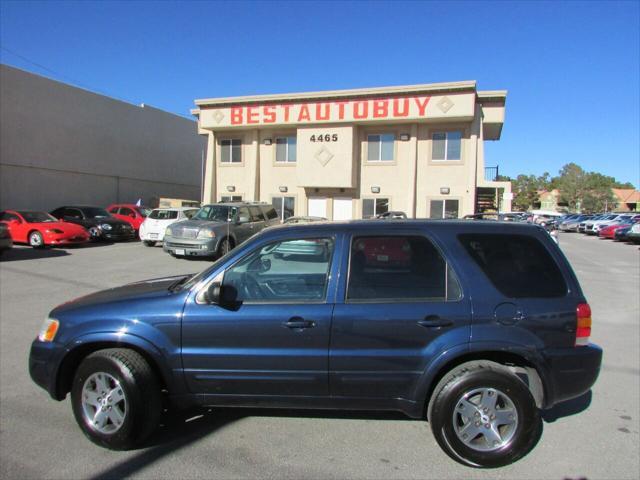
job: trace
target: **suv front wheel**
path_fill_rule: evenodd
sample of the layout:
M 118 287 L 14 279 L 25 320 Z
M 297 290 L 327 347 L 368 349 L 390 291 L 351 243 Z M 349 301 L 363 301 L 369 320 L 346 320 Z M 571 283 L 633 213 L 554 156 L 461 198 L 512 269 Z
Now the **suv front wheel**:
M 86 436 L 94 443 L 113 450 L 125 450 L 133 447 L 141 442 L 154 431 L 159 421 L 162 407 L 161 391 L 156 378 L 147 361 L 137 352 L 127 349 L 106 349 L 94 352 L 85 358 L 77 369 L 72 386 L 71 397 L 73 412 L 77 422 Z
M 477 467 L 499 467 L 512 463 L 527 454 L 535 444 L 541 433 L 542 421 L 534 400 L 528 388 L 519 378 L 503 365 L 488 361 L 476 361 L 463 364 L 447 374 L 437 385 L 432 395 L 429 413 L 429 420 L 434 435 L 441 448 L 453 459 L 464 464 Z

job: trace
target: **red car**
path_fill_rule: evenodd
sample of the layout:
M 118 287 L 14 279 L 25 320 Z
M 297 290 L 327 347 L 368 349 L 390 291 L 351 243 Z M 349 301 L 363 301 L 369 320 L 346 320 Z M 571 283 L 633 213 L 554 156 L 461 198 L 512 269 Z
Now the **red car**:
M 631 222 L 626 222 L 609 225 L 599 230 L 598 235 L 601 238 L 615 239 L 615 232 L 619 229 L 628 227 L 632 225 L 637 222 L 637 219 L 634 218 Z
M 35 248 L 42 248 L 50 246 L 81 244 L 89 241 L 90 236 L 86 229 L 76 224 L 60 221 L 46 212 L 34 211 L 21 211 L 5 210 L 0 213 L 0 221 L 8 226 L 13 242 L 28 244 Z
M 151 211 L 150 209 L 132 204 L 112 204 L 105 209 L 113 216 L 129 223 L 134 230 L 138 232 L 141 225 Z

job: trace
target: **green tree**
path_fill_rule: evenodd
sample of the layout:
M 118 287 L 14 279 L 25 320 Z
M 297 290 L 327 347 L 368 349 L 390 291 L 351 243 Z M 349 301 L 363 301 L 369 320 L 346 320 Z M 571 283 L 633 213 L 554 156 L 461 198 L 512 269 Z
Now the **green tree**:
M 571 211 L 575 211 L 580 206 L 583 201 L 587 186 L 587 174 L 580 166 L 574 163 L 570 163 L 563 166 L 554 182 L 560 193 L 560 200 L 566 203 Z
M 535 203 L 539 202 L 539 197 L 538 192 L 540 183 L 538 178 L 534 175 L 519 175 L 515 180 L 511 180 L 512 186 L 512 192 L 514 196 L 512 203 L 512 207 L 517 210 L 527 210 L 534 206 Z

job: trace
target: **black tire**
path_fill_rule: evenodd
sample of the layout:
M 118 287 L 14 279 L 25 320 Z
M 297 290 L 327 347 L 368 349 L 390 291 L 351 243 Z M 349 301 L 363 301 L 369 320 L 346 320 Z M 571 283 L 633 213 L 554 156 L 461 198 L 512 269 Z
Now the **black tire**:
M 125 450 L 137 446 L 157 428 L 162 410 L 162 401 L 160 385 L 154 373 L 145 359 L 137 352 L 127 349 L 106 349 L 97 351 L 86 357 L 76 371 L 71 392 L 71 400 L 74 416 L 83 433 L 94 443 L 112 450 Z M 96 376 L 110 377 L 119 383 L 111 390 L 122 389 L 118 393 L 124 395 L 126 406 L 122 422 L 117 425 L 108 418 L 106 427 L 115 428 L 114 432 L 100 432 L 88 417 L 82 402 L 83 390 L 86 383 Z M 100 394 L 96 387 L 96 396 Z M 96 410 L 94 414 L 100 413 Z
M 218 246 L 217 257 L 219 258 L 225 255 L 231 250 L 233 249 L 233 243 L 227 238 L 223 238 L 220 242 Z
M 145 246 L 150 247 L 151 247 L 155 246 L 156 242 L 157 241 L 144 240 L 143 243 Z
M 42 234 L 38 231 L 33 231 L 29 232 L 28 239 L 29 245 L 34 248 L 39 249 L 45 248 L 45 243 Z
M 542 426 L 542 421 L 534 399 L 526 385 L 514 374 L 504 366 L 490 361 L 476 361 L 463 364 L 446 374 L 435 388 L 430 401 L 429 416 L 432 431 L 440 447 L 453 459 L 467 466 L 492 468 L 506 465 L 514 462 L 526 455 L 533 447 L 539 438 Z M 462 400 L 464 396 L 486 388 L 490 395 L 496 395 L 502 403 L 505 398 L 511 402 L 517 414 L 515 424 L 511 426 L 499 426 L 505 438 L 505 444 L 497 447 L 487 446 L 490 438 L 482 433 L 483 428 L 491 429 L 483 425 L 483 417 L 468 421 L 473 432 L 478 429 L 478 434 L 466 440 L 474 446 L 466 445 L 459 436 L 464 431 L 467 424 L 455 422 L 464 417 L 456 408 L 463 409 Z M 497 404 L 494 412 L 498 417 L 501 406 Z M 488 415 L 479 411 L 476 415 L 487 415 L 486 421 L 490 422 Z M 479 425 L 474 420 L 479 420 L 480 427 L 473 427 Z M 491 450 L 479 450 L 486 447 Z M 461 433 L 456 433 L 457 428 Z

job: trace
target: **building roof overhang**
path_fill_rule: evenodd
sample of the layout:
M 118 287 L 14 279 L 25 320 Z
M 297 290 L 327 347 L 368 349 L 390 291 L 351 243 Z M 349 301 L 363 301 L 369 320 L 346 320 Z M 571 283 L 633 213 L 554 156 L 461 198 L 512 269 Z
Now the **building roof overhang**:
M 199 107 L 210 107 L 228 105 L 279 102 L 289 102 L 303 100 L 320 100 L 348 98 L 352 97 L 357 98 L 376 96 L 383 94 L 432 93 L 442 92 L 475 91 L 476 87 L 476 81 L 460 81 L 454 82 L 411 85 L 399 86 L 321 91 L 280 94 L 275 94 L 244 96 L 198 99 L 194 103 Z M 198 109 L 192 109 L 192 114 L 197 115 Z

